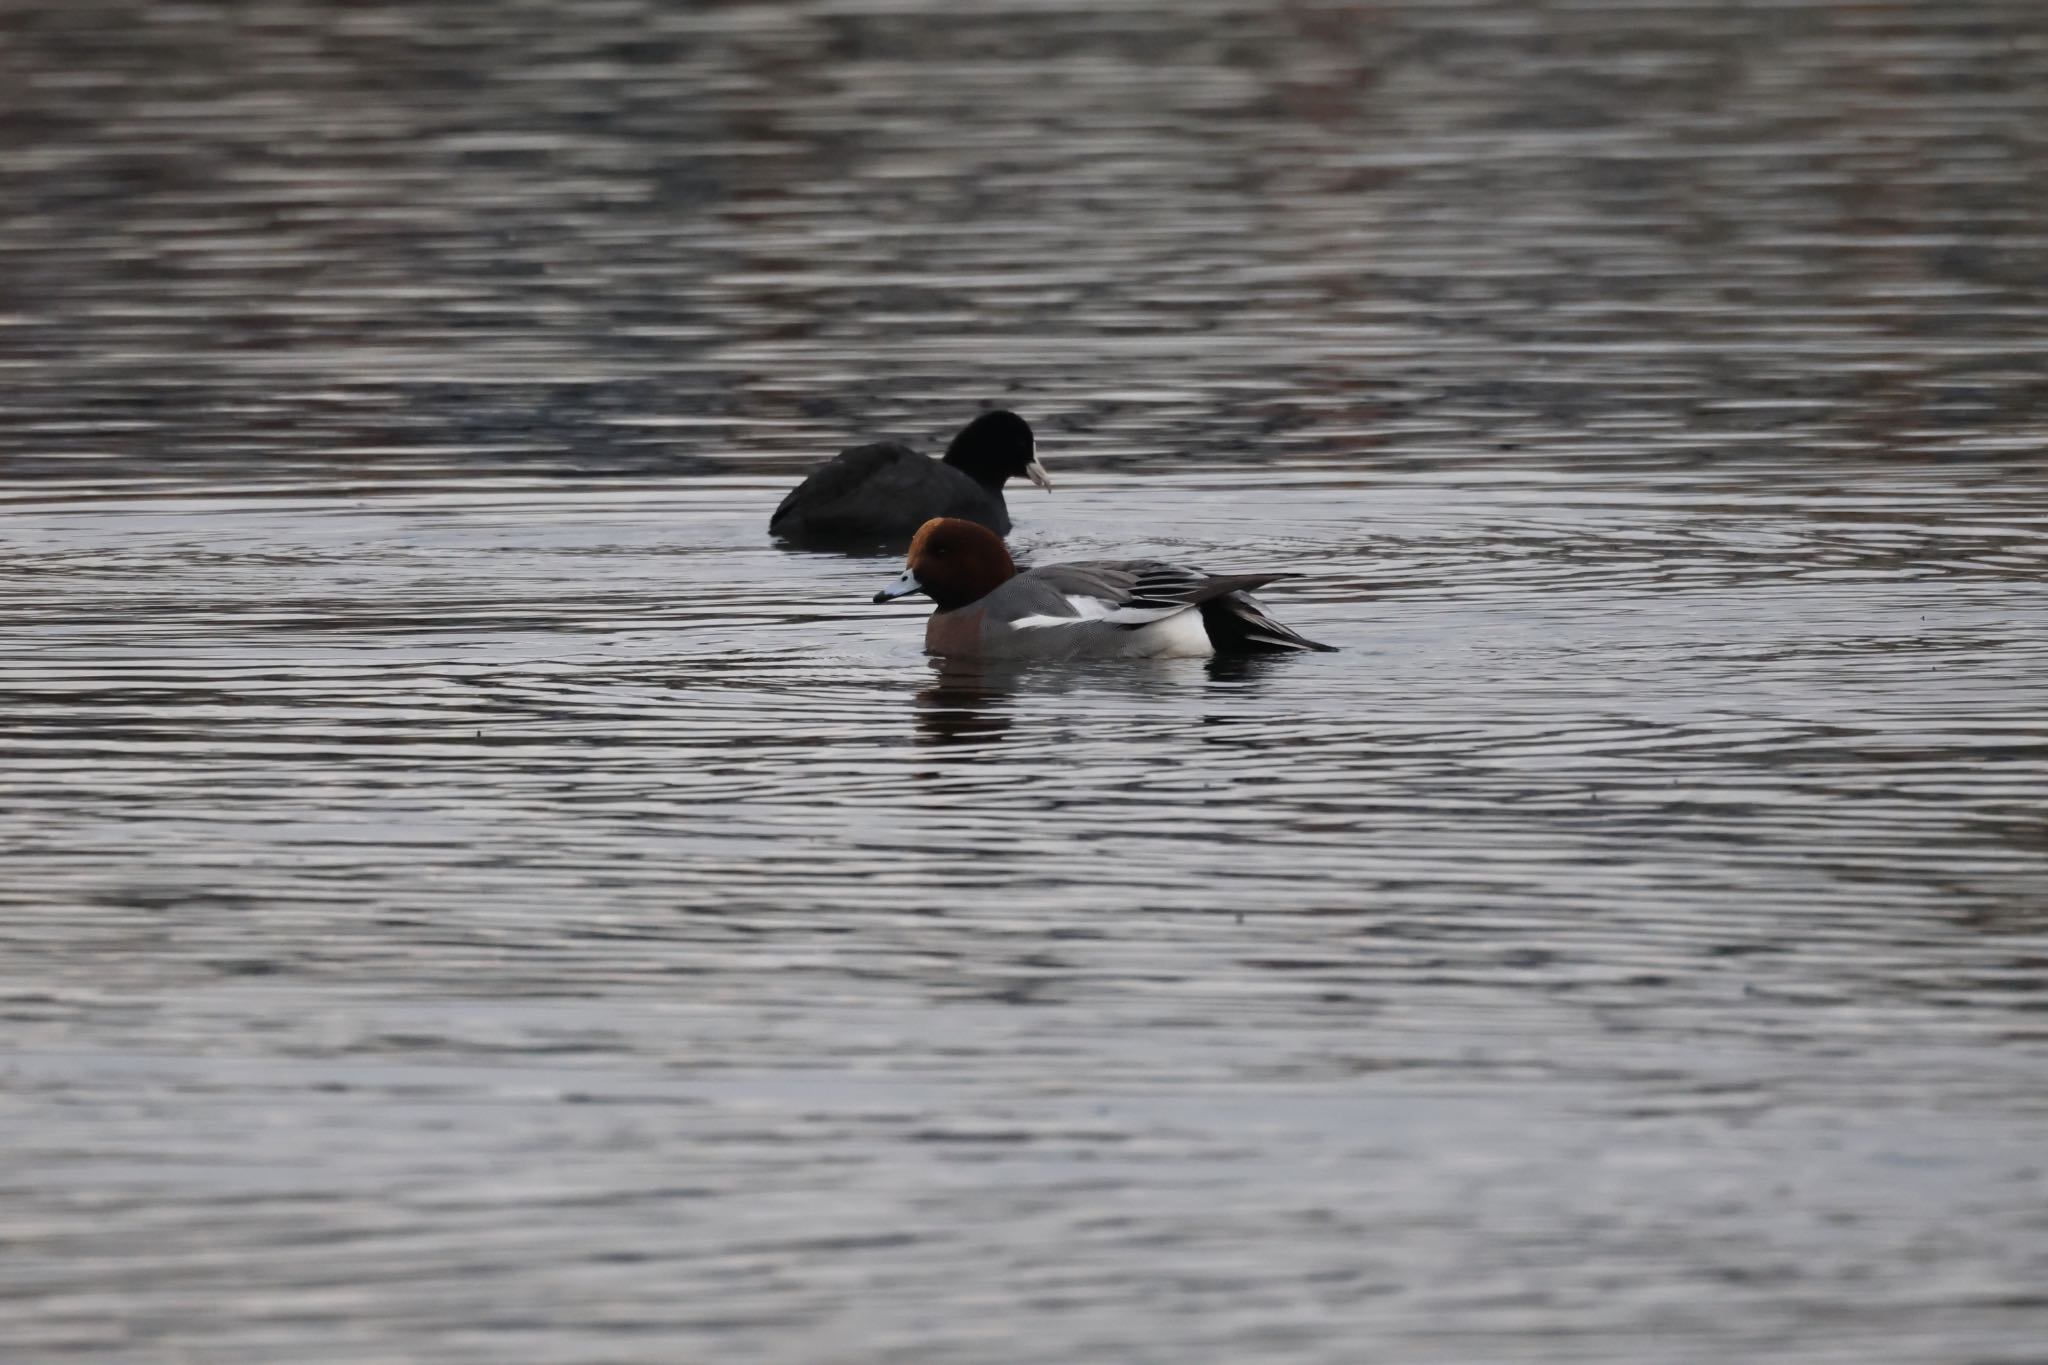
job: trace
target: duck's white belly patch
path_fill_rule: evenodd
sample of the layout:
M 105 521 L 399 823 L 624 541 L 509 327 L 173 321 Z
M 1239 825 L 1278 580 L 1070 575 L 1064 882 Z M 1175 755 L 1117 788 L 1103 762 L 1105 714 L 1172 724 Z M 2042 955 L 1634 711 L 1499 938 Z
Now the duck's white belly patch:
M 1214 648 L 1199 610 L 1189 609 L 1128 631 L 1128 645 L 1120 652 L 1129 657 L 1198 657 L 1213 654 Z

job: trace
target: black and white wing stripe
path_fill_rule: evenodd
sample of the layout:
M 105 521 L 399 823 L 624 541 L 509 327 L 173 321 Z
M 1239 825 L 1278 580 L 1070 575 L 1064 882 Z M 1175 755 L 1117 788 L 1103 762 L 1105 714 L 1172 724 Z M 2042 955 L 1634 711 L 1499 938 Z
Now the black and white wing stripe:
M 1013 623 L 1026 628 L 1092 622 L 1133 630 L 1195 608 L 1226 594 L 1254 587 L 1287 575 L 1215 576 L 1197 569 L 1156 561 L 1121 561 L 1053 565 L 1031 571 L 1041 584 L 1059 597 L 1070 614 L 1039 613 Z
M 1217 580 L 1200 570 L 1166 563 L 1147 563 L 1133 567 L 1138 571 L 1106 619 L 1120 625 L 1137 626 L 1195 607 L 1215 594 L 1209 586 Z
M 1212 575 L 1197 569 L 1156 560 L 1057 564 L 1031 570 L 1015 581 L 1028 592 L 1029 609 L 1009 621 L 1010 626 L 1025 630 L 1063 627 L 1075 630 L 1104 627 L 1134 632 L 1196 610 L 1209 642 L 1220 652 L 1260 653 L 1331 648 L 1303 637 L 1270 617 L 1248 592 L 1294 574 Z

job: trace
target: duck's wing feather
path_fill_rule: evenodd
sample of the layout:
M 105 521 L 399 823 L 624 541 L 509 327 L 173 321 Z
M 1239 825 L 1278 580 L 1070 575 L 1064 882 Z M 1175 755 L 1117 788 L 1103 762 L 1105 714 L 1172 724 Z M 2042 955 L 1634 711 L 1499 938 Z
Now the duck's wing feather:
M 1033 580 L 1046 591 L 1032 593 L 1034 606 L 1044 608 L 1013 623 L 1026 628 L 1092 621 L 1132 629 L 1179 614 L 1221 597 L 1295 575 L 1280 573 L 1249 575 L 1210 575 L 1198 569 L 1152 560 L 1062 563 L 1031 570 L 1019 577 Z
M 1210 639 L 1219 654 L 1251 654 L 1302 651 L 1334 652 L 1336 647 L 1312 640 L 1271 618 L 1247 591 L 1234 591 L 1203 603 L 1200 609 Z

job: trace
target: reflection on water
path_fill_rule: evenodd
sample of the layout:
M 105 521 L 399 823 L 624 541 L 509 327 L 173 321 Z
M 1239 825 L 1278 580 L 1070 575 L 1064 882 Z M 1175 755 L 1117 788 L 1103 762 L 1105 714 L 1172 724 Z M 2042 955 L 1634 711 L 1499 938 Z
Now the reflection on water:
M 932 683 L 916 692 L 918 738 L 935 744 L 956 741 L 999 740 L 1012 724 L 1007 712 L 1019 678 L 1000 664 L 976 665 L 934 662 L 937 675 Z
M 274 1 L 14 12 L 0 47 L 0 463 L 1 1004 L 9 1023 L 0 1353 L 11 1359 L 1277 1359 L 1836 1360 L 2029 1359 L 2048 1330 L 2039 1138 L 2048 1088 L 2048 754 L 2039 701 L 2048 666 L 2043 25 L 2035 3 L 1232 5 L 979 9 L 903 4 L 329 7 Z M 1016 504 L 1020 558 L 1160 554 L 1216 569 L 1295 568 L 1270 605 L 1337 655 L 969 671 L 924 659 L 918 610 L 868 601 L 894 561 L 777 549 L 765 516 L 808 462 L 876 435 L 939 443 L 986 400 L 1032 419 L 1061 488 Z

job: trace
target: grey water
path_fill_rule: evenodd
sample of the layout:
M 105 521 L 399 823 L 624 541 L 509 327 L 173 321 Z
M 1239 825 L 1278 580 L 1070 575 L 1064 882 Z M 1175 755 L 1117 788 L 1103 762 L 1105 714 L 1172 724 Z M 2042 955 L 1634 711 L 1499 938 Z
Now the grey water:
M 2040 1361 L 2048 1330 L 2048 16 L 2038 2 L 1027 2 L 135 4 L 0 4 L 0 1356 L 9 1361 Z M 917 608 L 869 603 L 896 561 L 780 550 L 764 532 L 781 491 L 841 445 L 892 434 L 936 446 L 985 403 L 1029 416 L 1057 490 L 1011 489 L 1020 558 L 1161 554 L 1216 570 L 1294 570 L 1264 602 L 1335 655 L 974 672 L 925 659 Z

